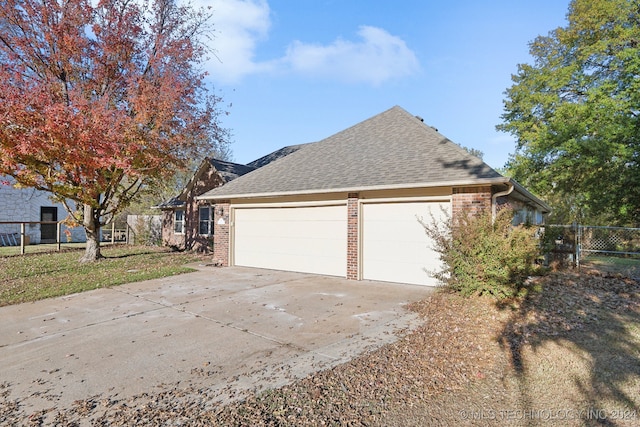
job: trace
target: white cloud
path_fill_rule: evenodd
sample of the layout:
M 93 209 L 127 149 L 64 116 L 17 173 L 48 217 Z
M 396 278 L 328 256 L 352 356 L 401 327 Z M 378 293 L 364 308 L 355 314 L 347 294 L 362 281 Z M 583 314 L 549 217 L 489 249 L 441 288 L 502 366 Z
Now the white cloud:
M 197 0 L 198 4 L 212 9 L 215 34 L 213 45 L 217 58 L 213 58 L 206 66 L 213 80 L 219 83 L 236 83 L 249 74 L 276 73 L 290 73 L 317 78 L 333 79 L 348 82 L 361 82 L 376 85 L 395 78 L 411 75 L 419 69 L 418 59 L 402 39 L 389 33 L 383 29 L 370 26 L 361 26 L 358 31 L 359 41 L 350 41 L 339 38 L 329 45 L 311 44 L 295 41 L 290 44 L 283 57 L 261 62 L 254 60 L 259 43 L 267 37 L 271 26 L 270 9 L 267 0 Z
M 362 82 L 378 85 L 390 79 L 411 75 L 419 69 L 419 64 L 415 55 L 401 38 L 392 35 L 383 29 L 369 26 L 361 26 L 358 32 L 361 40 L 356 42 L 339 39 L 328 45 L 305 44 L 297 40 L 288 48 L 287 53 L 281 62 L 296 72 L 302 74 L 331 78 L 349 82 Z
M 266 0 L 199 0 L 198 4 L 211 8 L 213 14 L 212 21 L 214 25 L 215 35 L 212 46 L 215 51 L 217 58 L 213 58 L 207 65 L 208 70 L 215 81 L 226 83 L 233 83 L 242 79 L 245 75 L 262 71 L 266 65 L 254 62 L 254 57 L 258 42 L 266 37 L 270 28 L 270 10 Z

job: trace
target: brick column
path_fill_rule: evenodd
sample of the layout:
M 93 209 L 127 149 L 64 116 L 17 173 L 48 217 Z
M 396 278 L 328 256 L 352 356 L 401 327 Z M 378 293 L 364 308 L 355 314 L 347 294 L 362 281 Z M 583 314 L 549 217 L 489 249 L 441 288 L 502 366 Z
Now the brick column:
M 359 197 L 358 193 L 348 193 L 347 213 L 348 217 L 347 228 L 347 279 L 354 280 L 359 280 L 359 267 L 358 262 L 359 258 L 358 249 L 358 230 L 359 226 L 358 207 L 358 203 Z
M 229 210 L 230 202 L 227 200 L 220 200 L 214 206 L 214 240 L 213 249 L 214 261 L 221 266 L 229 266 L 230 231 L 230 223 Z
M 464 212 L 471 215 L 477 215 L 483 211 L 491 209 L 491 198 L 492 194 L 491 190 L 491 186 L 483 186 L 481 187 L 461 187 L 453 188 L 452 205 L 452 217 L 454 220 Z

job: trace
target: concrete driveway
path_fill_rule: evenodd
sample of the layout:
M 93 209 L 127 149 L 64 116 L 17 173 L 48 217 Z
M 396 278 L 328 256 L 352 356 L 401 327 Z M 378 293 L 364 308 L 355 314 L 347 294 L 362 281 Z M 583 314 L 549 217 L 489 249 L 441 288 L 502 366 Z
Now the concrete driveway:
M 82 293 L 38 302 L 0 308 L 0 389 L 6 401 L 18 402 L 23 415 L 42 409 L 68 407 L 78 400 L 93 398 L 125 399 L 170 389 L 190 390 L 213 403 L 235 399 L 264 388 L 277 387 L 314 372 L 346 361 L 361 353 L 397 339 L 399 331 L 410 329 L 418 324 L 417 316 L 403 308 L 406 303 L 427 297 L 433 288 L 365 281 L 359 282 L 324 276 L 235 267 L 225 268 L 198 266 L 198 272 Z

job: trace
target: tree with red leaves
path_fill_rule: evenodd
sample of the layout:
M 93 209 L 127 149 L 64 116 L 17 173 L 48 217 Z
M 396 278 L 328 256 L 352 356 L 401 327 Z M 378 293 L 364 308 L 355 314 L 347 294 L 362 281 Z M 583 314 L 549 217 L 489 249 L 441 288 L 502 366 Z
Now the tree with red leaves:
M 229 131 L 220 126 L 221 99 L 209 91 L 204 81 L 205 73 L 200 68 L 207 52 L 205 42 L 210 34 L 209 15 L 169 0 L 3 0 L 0 4 L 0 174 L 12 176 L 19 185 L 51 192 L 54 200 L 64 203 L 71 219 L 84 226 L 87 236 L 87 247 L 81 262 L 100 259 L 100 229 L 142 192 L 167 178 L 191 159 L 227 149 Z

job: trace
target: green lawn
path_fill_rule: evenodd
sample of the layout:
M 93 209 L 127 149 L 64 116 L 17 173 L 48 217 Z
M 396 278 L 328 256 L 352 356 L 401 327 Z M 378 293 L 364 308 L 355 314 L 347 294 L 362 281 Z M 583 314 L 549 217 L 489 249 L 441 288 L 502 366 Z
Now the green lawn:
M 614 273 L 619 273 L 635 277 L 640 277 L 640 259 L 636 258 L 601 255 L 600 254 L 596 255 L 587 255 L 581 262 L 582 267 L 591 267 Z
M 83 254 L 82 249 L 68 249 L 61 252 L 53 252 L 30 254 L 22 256 L 0 256 L 0 306 L 32 301 L 105 287 L 120 285 L 126 283 L 164 277 L 194 271 L 184 265 L 201 260 L 201 256 L 190 253 L 172 252 L 166 248 L 130 246 L 119 245 L 111 247 L 107 246 L 102 248 L 103 259 L 98 262 L 81 264 L 77 261 Z
M 25 254 L 30 254 L 48 252 L 57 251 L 57 244 L 36 244 L 32 245 L 25 245 Z M 0 257 L 16 255 L 20 255 L 20 246 L 2 246 L 0 249 Z M 87 243 L 61 243 L 61 249 L 64 250 L 74 249 L 75 250 L 84 249 Z M 108 243 L 103 242 L 102 245 L 110 245 L 110 242 Z

